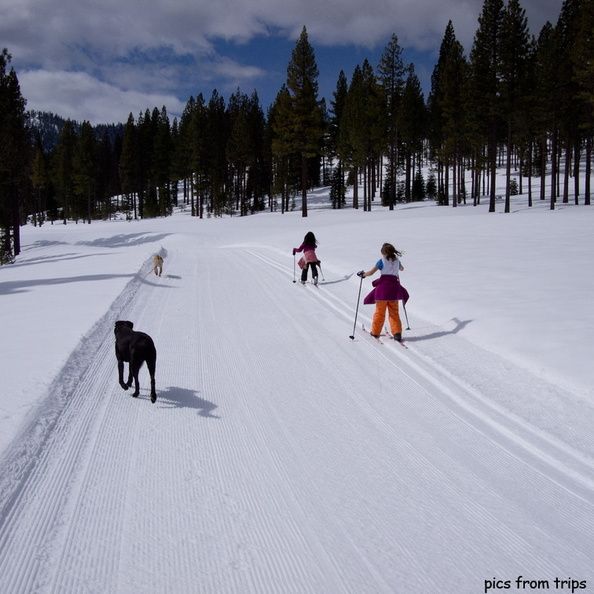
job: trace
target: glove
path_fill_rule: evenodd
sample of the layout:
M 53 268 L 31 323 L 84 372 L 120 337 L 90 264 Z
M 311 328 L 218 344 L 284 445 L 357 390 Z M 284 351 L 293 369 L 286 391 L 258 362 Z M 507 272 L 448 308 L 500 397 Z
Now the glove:
M 357 271 L 357 276 L 361 278 L 363 278 L 365 273 L 366 272 L 362 270 L 358 272 Z
M 319 265 L 321 265 L 321 261 L 319 260 L 317 260 L 316 264 Z
M 292 255 L 295 255 L 296 254 L 296 250 L 294 248 L 292 251 Z

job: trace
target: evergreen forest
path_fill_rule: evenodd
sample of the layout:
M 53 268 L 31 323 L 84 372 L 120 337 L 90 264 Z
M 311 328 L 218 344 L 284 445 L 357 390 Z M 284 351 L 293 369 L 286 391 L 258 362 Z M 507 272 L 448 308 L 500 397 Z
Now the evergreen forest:
M 307 216 L 307 192 L 318 186 L 330 187 L 331 207 L 370 210 L 374 200 L 391 210 L 397 203 L 432 199 L 445 206 L 488 201 L 490 212 L 495 212 L 496 200 L 502 200 L 505 212 L 510 212 L 510 196 L 527 193 L 529 206 L 536 200 L 547 200 L 552 210 L 559 201 L 589 205 L 594 119 L 594 0 L 564 0 L 557 24 L 545 23 L 537 38 L 530 35 L 525 11 L 518 0 L 484 0 L 471 50 L 467 57 L 450 21 L 446 27 L 432 75 L 430 92 L 425 99 L 413 64 L 404 63 L 398 37 L 393 35 L 375 66 L 365 60 L 350 73 L 339 72 L 332 98 L 319 98 L 315 53 L 304 26 L 287 67 L 287 78 L 266 113 L 255 90 L 250 96 L 238 89 L 227 100 L 216 91 L 190 97 L 181 116 L 170 119 L 165 106 L 129 116 L 125 123 L 99 126 L 62 119 L 59 115 L 27 111 L 8 48 L 0 52 L 0 264 L 11 263 L 20 251 L 20 225 L 78 221 L 89 223 L 121 213 L 130 218 L 166 216 L 182 204 L 197 218 L 228 215 L 243 216 L 265 210 L 287 212 L 299 205 L 303 217 Z M 497 196 L 496 171 L 506 171 L 505 195 Z

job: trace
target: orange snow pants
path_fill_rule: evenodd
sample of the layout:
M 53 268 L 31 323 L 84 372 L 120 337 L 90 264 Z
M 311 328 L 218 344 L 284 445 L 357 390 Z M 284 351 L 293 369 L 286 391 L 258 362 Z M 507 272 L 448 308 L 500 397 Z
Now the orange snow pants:
M 398 301 L 376 301 L 376 307 L 372 322 L 371 333 L 375 335 L 380 335 L 384 324 L 386 313 L 386 308 L 388 311 L 391 334 L 397 334 L 402 332 L 402 325 L 399 314 L 399 308 Z

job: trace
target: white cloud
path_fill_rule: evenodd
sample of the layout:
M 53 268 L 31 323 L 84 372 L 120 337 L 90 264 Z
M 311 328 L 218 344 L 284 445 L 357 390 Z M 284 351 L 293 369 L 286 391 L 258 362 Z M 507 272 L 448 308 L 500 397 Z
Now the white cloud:
M 149 109 L 166 107 L 168 112 L 181 113 L 185 106 L 173 95 L 154 93 L 142 93 L 131 90 L 126 91 L 112 85 L 101 82 L 84 72 L 47 71 L 38 70 L 19 73 L 19 80 L 23 96 L 27 98 L 27 109 L 50 111 L 64 117 L 79 121 L 87 120 L 92 124 L 125 122 L 131 112 L 135 117 Z
M 313 45 L 372 48 L 383 46 L 394 33 L 403 48 L 425 51 L 439 49 L 448 20 L 452 20 L 457 37 L 469 52 L 484 0 L 275 0 L 171 0 L 165 3 L 160 0 L 97 0 L 90 2 L 75 0 L 0 0 L 0 43 L 9 49 L 29 108 L 49 110 L 78 120 L 101 121 L 125 121 L 128 114 L 165 104 L 170 112 L 181 112 L 181 101 L 204 90 L 201 85 L 214 82 L 219 90 L 233 90 L 240 85 L 255 86 L 266 74 L 250 51 L 248 42 L 256 36 L 269 37 L 274 48 L 274 38 L 296 40 L 305 25 Z M 560 0 L 524 0 L 532 33 L 536 35 L 546 20 L 556 22 L 560 8 Z M 237 50 L 237 44 L 246 43 L 246 53 L 235 59 L 217 53 L 214 48 L 224 53 L 222 41 L 229 41 Z M 284 63 L 271 68 L 278 72 L 286 68 Z
M 159 0 L 96 0 L 91 3 L 69 0 L 50 2 L 46 0 L 0 0 L 0 12 L 4 15 L 0 24 L 0 37 L 26 60 L 37 61 L 45 67 L 56 67 L 56 60 L 66 69 L 82 65 L 88 57 L 85 53 L 86 48 L 113 56 L 124 56 L 136 48 L 143 50 L 157 47 L 171 47 L 176 53 L 197 55 L 211 49 L 211 42 L 218 39 L 243 42 L 274 30 L 296 39 L 304 25 L 315 43 L 348 44 L 373 47 L 395 32 L 404 45 L 417 49 L 439 44 L 448 21 L 452 20 L 458 36 L 466 42 L 473 38 L 484 0 L 324 0 L 210 0 L 174 0 L 164 3 Z M 560 8 L 559 0 L 523 0 L 536 35 L 547 18 L 556 22 Z

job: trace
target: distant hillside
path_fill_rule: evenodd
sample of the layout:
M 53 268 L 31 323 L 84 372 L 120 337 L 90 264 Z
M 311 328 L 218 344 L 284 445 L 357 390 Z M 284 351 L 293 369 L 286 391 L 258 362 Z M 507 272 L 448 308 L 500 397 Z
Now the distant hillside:
M 41 112 L 32 110 L 27 112 L 28 120 L 28 124 L 32 131 L 33 138 L 40 138 L 44 152 L 48 153 L 54 150 L 58 144 L 61 132 L 67 120 L 61 116 L 48 112 Z M 102 139 L 106 133 L 112 145 L 117 137 L 122 135 L 124 130 L 124 124 L 102 124 L 93 127 L 98 139 Z M 76 121 L 72 121 L 76 132 L 80 132 L 81 123 Z

